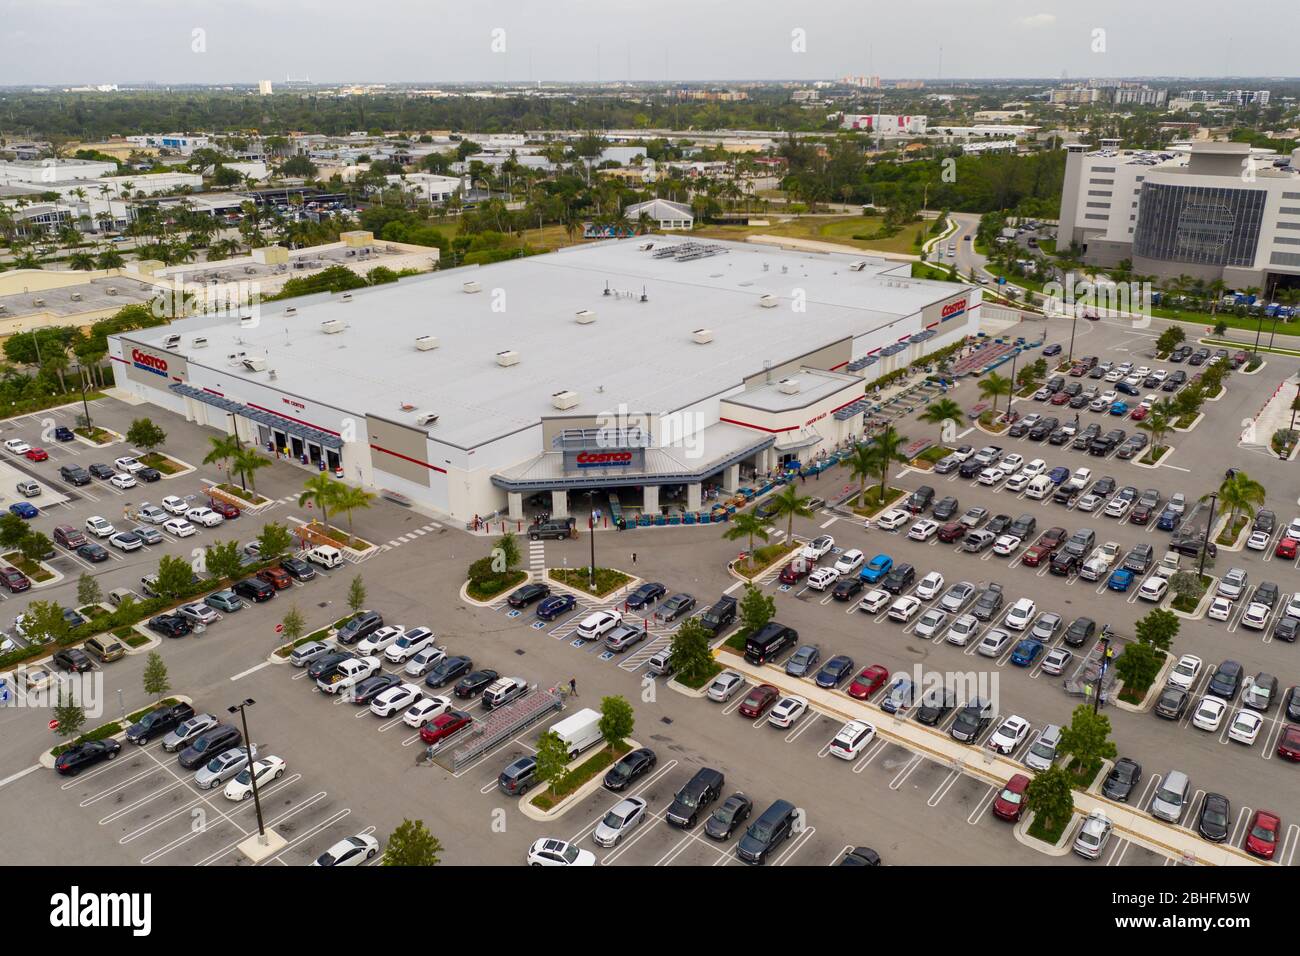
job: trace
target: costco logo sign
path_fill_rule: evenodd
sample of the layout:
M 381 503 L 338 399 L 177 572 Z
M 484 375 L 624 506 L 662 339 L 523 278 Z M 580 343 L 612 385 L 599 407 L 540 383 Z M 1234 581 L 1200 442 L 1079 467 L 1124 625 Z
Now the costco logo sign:
M 967 305 L 967 299 L 963 298 L 943 306 L 941 312 L 941 321 L 946 321 L 962 314 L 966 311 Z
M 136 368 L 162 376 L 166 376 L 168 372 L 168 363 L 160 357 L 145 353 L 138 349 L 133 349 L 131 353 L 132 363 Z
M 589 452 L 583 451 L 576 456 L 575 462 L 579 468 L 608 467 L 627 467 L 631 465 L 633 460 L 633 454 L 629 451 L 599 452 Z

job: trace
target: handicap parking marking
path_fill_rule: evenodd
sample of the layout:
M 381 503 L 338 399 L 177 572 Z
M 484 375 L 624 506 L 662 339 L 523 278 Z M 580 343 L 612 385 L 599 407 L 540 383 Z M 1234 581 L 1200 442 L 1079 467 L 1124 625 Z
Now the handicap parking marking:
M 517 609 L 512 609 L 507 612 L 506 616 L 513 619 L 522 615 L 522 611 Z
M 577 638 L 570 642 L 570 646 L 578 648 L 584 647 L 587 641 L 581 638 Z
M 599 660 L 604 661 L 610 660 L 616 656 L 615 652 L 608 650 L 606 650 L 599 655 Z
M 545 628 L 548 622 L 539 620 L 531 623 L 530 625 L 531 629 L 540 630 Z

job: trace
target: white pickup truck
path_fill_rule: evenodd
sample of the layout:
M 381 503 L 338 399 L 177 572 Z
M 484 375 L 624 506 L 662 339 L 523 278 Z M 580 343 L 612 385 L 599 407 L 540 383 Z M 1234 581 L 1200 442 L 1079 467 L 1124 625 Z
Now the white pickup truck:
M 329 677 L 318 679 L 317 686 L 326 693 L 335 694 L 350 689 L 363 680 L 379 672 L 381 663 L 377 657 L 369 656 L 343 661 Z
M 1117 542 L 1109 541 L 1095 549 L 1079 570 L 1079 577 L 1085 580 L 1092 581 L 1100 580 L 1108 574 L 1111 567 L 1119 557 L 1121 550 L 1120 546 Z

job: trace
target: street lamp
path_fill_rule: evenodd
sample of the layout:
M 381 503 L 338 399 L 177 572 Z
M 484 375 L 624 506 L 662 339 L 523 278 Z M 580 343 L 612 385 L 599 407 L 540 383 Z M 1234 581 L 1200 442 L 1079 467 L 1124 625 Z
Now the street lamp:
M 1204 534 L 1198 570 L 1198 576 L 1203 578 L 1205 559 L 1208 551 L 1209 543 L 1209 533 L 1214 521 L 1214 512 L 1217 501 L 1217 492 L 1212 492 L 1207 496 L 1210 500 L 1210 511 Z
M 590 546 L 589 587 L 594 594 L 596 588 L 594 537 L 595 528 L 594 509 L 594 490 L 588 490 L 587 495 L 589 503 L 588 514 Z
M 240 715 L 245 742 L 245 749 L 248 756 L 247 766 L 249 771 L 256 816 L 258 825 L 258 842 L 265 846 L 267 841 L 257 781 L 256 769 L 254 765 L 254 754 L 252 742 L 249 733 L 246 712 L 246 708 L 255 704 L 255 699 L 248 698 L 239 704 L 228 707 L 228 712 L 232 714 L 236 713 Z
M 1072 365 L 1073 353 L 1078 317 L 1078 308 L 1076 304 L 1072 309 L 1073 316 L 1072 321 L 1070 342 L 1067 363 Z
M 85 376 L 83 367 L 79 364 L 74 366 L 74 371 L 77 373 L 83 405 L 84 415 L 87 429 L 90 430 L 92 426 L 88 404 L 85 383 Z

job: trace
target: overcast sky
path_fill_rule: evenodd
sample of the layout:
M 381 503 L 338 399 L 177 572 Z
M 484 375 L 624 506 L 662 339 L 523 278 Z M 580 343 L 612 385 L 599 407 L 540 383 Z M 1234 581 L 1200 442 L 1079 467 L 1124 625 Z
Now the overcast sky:
M 1043 0 L 822 0 L 462 0 L 40 0 L 0 0 L 0 84 L 250 83 L 308 77 L 315 82 L 456 82 L 550 80 L 663 80 L 812 79 L 872 73 L 891 78 L 1285 75 L 1294 69 L 1296 10 L 1291 2 L 1268 0 L 1226 5 L 1219 0 L 1092 0 L 1088 3 Z

